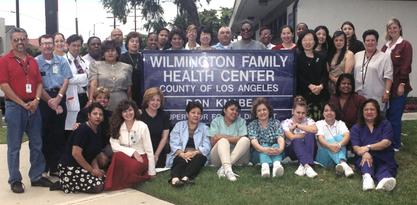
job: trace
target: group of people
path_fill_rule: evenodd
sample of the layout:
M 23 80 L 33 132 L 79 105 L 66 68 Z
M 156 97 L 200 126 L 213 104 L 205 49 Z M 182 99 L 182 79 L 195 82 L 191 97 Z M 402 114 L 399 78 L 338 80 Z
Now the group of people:
M 355 173 L 347 161 L 346 153 L 349 148 L 356 154 L 355 166 L 363 176 L 363 190 L 376 188 L 389 191 L 395 188 L 397 167 L 393 151 L 401 146 L 401 118 L 407 94 L 411 91 L 409 75 L 411 69 L 412 49 L 410 43 L 402 38 L 402 28 L 400 22 L 394 18 L 387 23 L 387 42 L 380 52 L 377 48 L 379 33 L 374 30 L 366 30 L 362 36 L 364 44 L 356 39 L 354 25 L 349 22 L 343 23 L 340 31 L 336 31 L 331 39 L 327 27 L 319 26 L 314 30 L 309 30 L 306 24 L 300 23 L 295 32 L 291 26 L 285 25 L 280 30 L 281 43 L 275 46 L 271 42 L 271 29 L 262 26 L 259 33 L 260 41 L 253 40 L 254 26 L 250 20 L 243 21 L 240 29 L 241 40 L 231 43 L 232 35 L 230 27 L 222 26 L 218 32 L 219 43 L 212 45 L 212 32 L 208 29 L 202 29 L 200 33 L 195 25 L 188 26 L 186 33 L 175 28 L 170 31 L 165 28 L 156 33 L 149 33 L 145 50 L 221 50 L 236 49 L 257 50 L 261 49 L 292 50 L 296 54 L 295 73 L 296 88 L 291 117 L 281 122 L 273 117 L 273 109 L 267 100 L 261 96 L 255 100 L 252 106 L 253 121 L 247 122 L 239 116 L 240 104 L 232 99 L 224 105 L 221 115 L 215 118 L 208 126 L 200 121 L 203 113 L 203 106 L 197 102 L 189 102 L 186 107 L 187 120 L 178 122 L 172 128 L 168 114 L 163 109 L 165 99 L 160 88 L 144 88 L 143 60 L 140 50 L 140 33 L 132 32 L 127 35 L 124 43 L 122 31 L 115 28 L 111 33 L 111 38 L 102 42 L 98 37 L 90 37 L 87 42 L 88 53 L 81 57 L 82 37 L 74 34 L 65 39 L 64 34 L 42 35 L 39 40 L 41 54 L 34 59 L 26 53 L 27 33 L 23 28 L 13 28 L 10 32 L 12 50 L 0 59 L 0 84 L 5 96 L 8 150 L 9 183 L 13 192 L 18 193 L 24 192 L 19 166 L 19 154 L 23 133 L 28 134 L 29 140 L 31 166 L 29 174 L 32 186 L 48 187 L 52 190 L 61 190 L 66 193 L 75 192 L 97 193 L 106 190 L 118 190 L 155 177 L 157 167 L 171 167 L 170 185 L 177 187 L 192 184 L 201 169 L 208 163 L 218 166 L 217 175 L 236 182 L 238 175 L 233 172 L 233 165 L 246 165 L 250 162 L 261 164 L 261 177 L 279 177 L 284 175 L 283 158 L 288 157 L 300 163 L 294 174 L 313 178 L 318 175 L 313 168 L 315 161 L 324 166 L 334 166 L 337 173 L 349 177 Z M 47 175 L 60 178 L 54 184 L 48 179 Z M 294 32 L 299 40 L 294 44 Z

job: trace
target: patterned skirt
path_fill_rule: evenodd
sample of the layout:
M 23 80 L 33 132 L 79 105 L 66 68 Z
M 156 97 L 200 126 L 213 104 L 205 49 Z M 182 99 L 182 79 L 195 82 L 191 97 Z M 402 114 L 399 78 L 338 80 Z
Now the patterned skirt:
M 66 193 L 87 192 L 91 192 L 97 186 L 102 185 L 104 184 L 104 180 L 103 178 L 99 178 L 94 176 L 86 170 L 81 167 L 71 166 L 63 166 L 62 164 L 58 164 L 59 177 L 61 186 L 63 191 Z

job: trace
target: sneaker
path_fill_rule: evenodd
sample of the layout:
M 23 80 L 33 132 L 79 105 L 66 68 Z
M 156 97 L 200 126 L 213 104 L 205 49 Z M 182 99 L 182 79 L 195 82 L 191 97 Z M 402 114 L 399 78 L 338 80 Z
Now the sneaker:
M 283 176 L 284 172 L 284 169 L 280 163 L 274 163 L 272 174 L 272 177 L 276 177 L 276 176 L 280 177 Z
M 261 176 L 264 177 L 270 177 L 270 169 L 268 164 L 267 163 L 263 163 L 262 165 L 261 172 Z
M 396 179 L 392 177 L 388 178 L 383 178 L 378 184 L 376 188 L 376 190 L 380 190 L 391 191 L 395 188 L 396 184 Z
M 335 167 L 336 175 L 340 176 L 344 174 L 344 169 L 342 165 L 341 164 L 337 164 Z
M 305 174 L 305 169 L 303 165 L 302 167 L 301 163 L 298 168 L 294 173 L 299 176 L 304 176 Z
M 46 177 L 42 177 L 40 178 L 36 181 L 32 181 L 31 184 L 31 186 L 45 187 L 49 187 L 52 186 L 53 183 L 48 179 Z
M 401 150 L 398 148 L 394 148 L 395 153 L 396 152 L 399 152 Z
M 15 193 L 23 193 L 24 191 L 24 186 L 22 182 L 18 181 L 14 182 L 11 185 L 11 190 Z
M 350 177 L 354 175 L 354 172 L 352 168 L 348 165 L 345 167 L 344 168 L 344 173 L 346 177 Z
M 217 170 L 217 174 L 219 178 L 226 177 L 224 168 L 222 167 L 224 166 L 219 166 L 221 167 Z
M 306 177 L 312 178 L 316 177 L 318 175 L 313 169 L 311 166 L 307 166 L 307 168 L 305 168 L 305 174 L 308 176 Z
M 374 181 L 370 175 L 371 174 L 364 174 L 363 177 L 363 191 L 371 190 L 375 188 L 375 186 Z
M 239 176 L 235 174 L 231 168 L 230 168 L 226 170 L 225 169 L 224 173 L 226 177 L 229 181 L 235 181 L 237 180 L 236 176 Z

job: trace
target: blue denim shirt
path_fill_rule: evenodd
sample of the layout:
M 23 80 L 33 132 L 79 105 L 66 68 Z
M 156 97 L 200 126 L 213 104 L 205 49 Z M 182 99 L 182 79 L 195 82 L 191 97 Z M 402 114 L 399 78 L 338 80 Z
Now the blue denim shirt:
M 40 55 L 36 57 L 36 59 L 38 63 L 42 78 L 43 82 L 43 88 L 46 90 L 56 88 L 60 88 L 63 84 L 65 79 L 68 79 L 72 78 L 72 73 L 69 66 L 68 61 L 63 57 L 55 55 L 54 54 L 50 64 L 49 64 L 42 55 Z
M 230 44 L 225 46 L 226 45 L 222 45 L 219 41 L 218 43 L 210 47 L 217 49 L 215 50 L 230 50 Z
M 170 139 L 169 143 L 172 151 L 168 154 L 166 162 L 166 167 L 171 167 L 175 156 L 175 152 L 178 150 L 185 150 L 185 148 L 189 138 L 188 123 L 187 119 L 186 121 L 181 121 L 176 124 L 170 134 Z M 211 147 L 210 141 L 208 135 L 208 126 L 203 123 L 199 123 L 193 137 L 194 139 L 195 148 L 201 152 L 204 156 L 208 157 Z

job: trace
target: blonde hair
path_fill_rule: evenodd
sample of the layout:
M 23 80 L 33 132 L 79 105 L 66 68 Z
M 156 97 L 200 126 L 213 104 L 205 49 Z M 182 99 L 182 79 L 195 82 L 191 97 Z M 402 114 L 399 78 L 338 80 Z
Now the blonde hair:
M 152 97 L 155 97 L 153 96 L 158 95 L 160 97 L 161 103 L 160 110 L 164 105 L 164 96 L 161 90 L 157 87 L 150 87 L 152 88 L 148 88 L 144 93 L 143 101 L 142 104 L 142 108 L 144 109 L 148 107 L 148 104 Z
M 385 39 L 388 41 L 392 40 L 392 37 L 388 34 L 388 30 L 391 25 L 394 24 L 398 25 L 398 26 L 400 30 L 400 36 L 404 36 L 403 35 L 402 27 L 400 22 L 397 18 L 393 17 L 394 18 L 391 18 L 388 22 L 386 26 Z
M 294 97 L 293 105 L 293 109 L 295 109 L 297 106 L 304 107 L 307 109 L 308 108 L 307 103 L 304 97 L 299 95 Z
M 110 92 L 108 88 L 103 87 L 99 86 L 101 87 L 97 87 L 94 93 L 93 92 L 93 97 L 95 100 L 98 96 L 99 95 L 103 94 L 105 97 L 109 99 L 110 97 Z
M 192 30 L 196 30 L 197 32 L 197 26 L 193 24 L 191 24 L 187 27 L 186 31 L 187 33 L 191 31 Z

